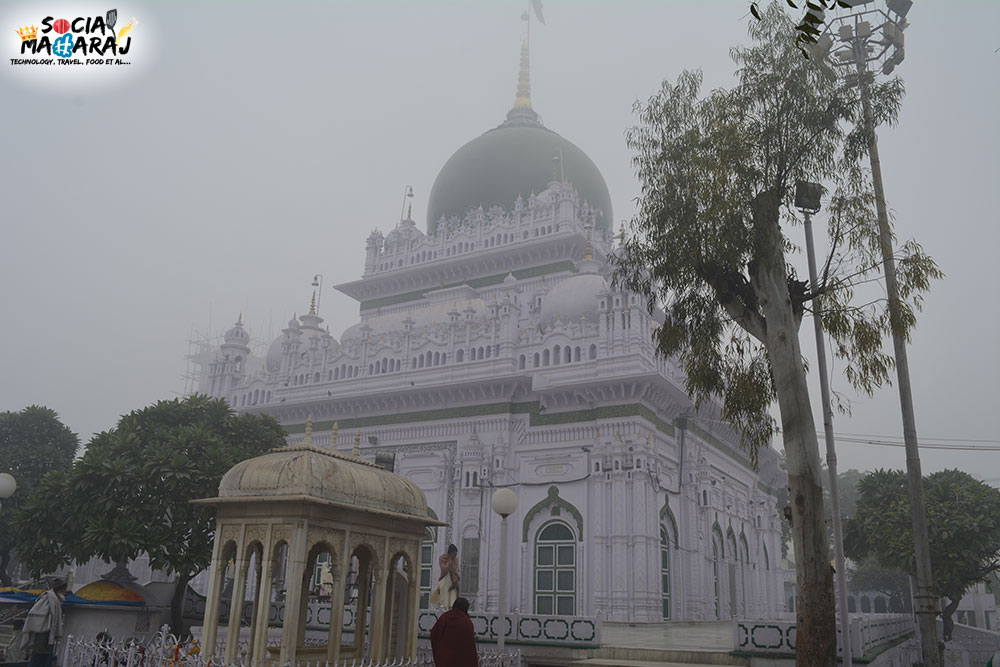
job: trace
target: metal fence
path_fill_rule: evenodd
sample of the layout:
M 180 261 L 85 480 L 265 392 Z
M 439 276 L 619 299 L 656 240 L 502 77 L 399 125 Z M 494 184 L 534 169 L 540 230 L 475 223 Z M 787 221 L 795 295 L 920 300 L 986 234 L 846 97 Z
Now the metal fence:
M 251 667 L 243 648 L 236 659 L 229 665 L 218 659 L 207 660 L 197 640 L 182 640 L 168 632 L 166 625 L 148 641 L 129 639 L 125 640 L 87 641 L 67 636 L 62 649 L 63 658 L 60 662 L 61 667 Z M 414 658 L 389 658 L 378 661 L 362 658 L 349 658 L 333 663 L 326 661 L 297 661 L 297 667 L 434 667 L 433 657 L 428 652 L 421 652 Z M 515 649 L 502 652 L 492 651 L 479 651 L 479 667 L 522 667 L 520 651 Z M 279 667 L 277 661 L 265 660 L 261 667 Z

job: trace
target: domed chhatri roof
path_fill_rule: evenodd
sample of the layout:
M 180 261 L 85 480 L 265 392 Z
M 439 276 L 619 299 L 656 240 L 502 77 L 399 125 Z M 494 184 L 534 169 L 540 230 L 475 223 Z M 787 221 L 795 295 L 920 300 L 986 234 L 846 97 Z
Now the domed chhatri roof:
M 599 229 L 610 230 L 612 226 L 612 206 L 608 188 L 598 168 L 582 150 L 555 132 L 544 127 L 531 107 L 528 75 L 527 44 L 522 49 L 518 91 L 514 107 L 508 114 L 506 122 L 460 147 L 441 169 L 430 192 L 427 217 L 428 234 L 433 234 L 441 216 L 464 216 L 469 208 L 498 204 L 508 210 L 512 209 L 519 195 L 526 199 L 533 193 L 542 192 L 553 179 L 553 157 L 559 157 L 561 177 L 573 185 L 583 200 L 599 210 L 596 225 Z
M 311 440 L 311 418 L 309 419 L 304 443 L 282 448 L 237 464 L 224 475 L 219 486 L 219 498 L 276 499 L 283 497 L 307 496 L 319 500 L 424 518 L 428 516 L 426 497 L 416 484 L 405 478 L 383 469 L 359 456 L 360 431 L 356 436 L 354 453 L 349 455 L 332 449 L 314 445 Z
M 242 313 L 233 327 L 225 332 L 224 337 L 224 343 L 231 345 L 245 346 L 249 343 L 250 337 L 243 327 L 242 322 Z
M 593 323 L 598 319 L 600 295 L 608 290 L 607 281 L 598 273 L 584 273 L 567 278 L 551 289 L 543 298 L 540 321 L 544 325 L 552 324 L 558 319 L 565 323 L 585 317 Z

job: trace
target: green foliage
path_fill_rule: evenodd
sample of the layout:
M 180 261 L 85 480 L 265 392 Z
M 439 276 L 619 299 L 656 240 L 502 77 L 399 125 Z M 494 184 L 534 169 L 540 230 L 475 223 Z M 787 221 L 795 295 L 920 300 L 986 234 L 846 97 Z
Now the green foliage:
M 14 518 L 18 554 L 36 573 L 53 569 L 72 560 L 81 561 L 96 556 L 110 562 L 124 562 L 146 551 L 153 567 L 188 577 L 209 566 L 214 522 L 210 509 L 190 504 L 189 500 L 215 496 L 223 473 L 238 462 L 284 445 L 284 431 L 270 416 L 236 415 L 224 400 L 195 396 L 182 400 L 163 401 L 123 416 L 114 430 L 96 435 L 70 472 L 49 475 Z
M 929 543 L 935 593 L 957 602 L 970 587 L 1000 570 L 1000 491 L 959 470 L 945 470 L 924 477 L 925 503 L 929 528 Z M 848 525 L 845 537 L 845 549 L 852 559 L 872 558 L 881 566 L 914 573 L 912 526 L 906 473 L 900 471 L 877 470 L 860 481 L 857 515 Z
M 70 467 L 79 445 L 78 437 L 63 424 L 54 410 L 40 406 L 29 406 L 20 411 L 0 413 L 0 472 L 8 472 L 14 476 L 18 489 L 12 497 L 3 500 L 3 509 L 0 513 L 0 582 L 9 585 L 6 568 L 9 553 L 13 545 L 12 527 L 9 519 L 28 499 L 50 471 L 66 470 Z
M 749 29 L 755 45 L 731 50 L 738 68 L 736 86 L 701 95 L 701 73 L 685 72 L 636 109 L 640 123 L 626 134 L 643 193 L 622 253 L 612 257 L 617 281 L 646 296 L 651 310 L 662 306 L 667 318 L 654 337 L 662 354 L 679 357 L 685 369 L 687 389 L 697 402 L 721 396 L 725 418 L 739 427 L 751 452 L 769 441 L 775 428 L 768 411 L 778 394 L 765 342 L 769 326 L 764 310 L 770 273 L 783 275 L 795 327 L 816 300 L 822 298 L 824 327 L 847 378 L 855 388 L 868 393 L 889 380 L 894 361 L 882 348 L 890 326 L 887 302 L 880 292 L 870 296 L 865 285 L 881 279 L 881 257 L 872 185 L 860 159 L 858 132 L 861 110 L 857 89 L 842 85 L 826 63 L 801 59 L 792 38 L 795 28 L 779 6 L 773 3 Z M 826 184 L 830 196 L 826 209 L 830 251 L 814 289 L 801 280 L 785 257 L 799 249 L 787 231 L 798 222 L 791 208 L 795 182 L 801 179 Z M 899 325 L 905 333 L 913 327 L 922 294 L 941 272 L 913 242 L 902 245 L 897 255 L 903 316 Z M 895 121 L 902 85 L 882 87 L 879 117 L 886 122 Z

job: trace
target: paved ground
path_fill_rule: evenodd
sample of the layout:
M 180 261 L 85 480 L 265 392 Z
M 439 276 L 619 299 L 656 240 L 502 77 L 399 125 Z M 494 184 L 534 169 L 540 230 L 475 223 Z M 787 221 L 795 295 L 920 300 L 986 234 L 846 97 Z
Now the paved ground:
M 644 624 L 636 624 L 605 622 L 602 625 L 602 646 L 650 649 L 665 649 L 703 651 L 733 651 L 733 625 L 731 621 L 719 622 Z

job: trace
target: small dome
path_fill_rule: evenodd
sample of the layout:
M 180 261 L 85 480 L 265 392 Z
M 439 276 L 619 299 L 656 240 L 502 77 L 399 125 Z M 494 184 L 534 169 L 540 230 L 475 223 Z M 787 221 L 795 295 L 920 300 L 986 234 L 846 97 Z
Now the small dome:
M 242 319 L 239 319 L 232 328 L 226 331 L 224 335 L 224 340 L 226 344 L 233 345 L 238 345 L 245 346 L 249 344 L 250 337 L 242 325 Z
M 564 280 L 556 285 L 542 298 L 541 323 L 547 325 L 559 319 L 563 322 L 576 321 L 585 316 L 592 321 L 596 321 L 600 308 L 600 295 L 608 289 L 606 281 L 600 274 L 590 273 L 575 275 Z
M 284 448 L 238 463 L 223 476 L 219 486 L 219 498 L 279 498 L 283 496 L 309 496 L 316 499 L 349 504 L 371 509 L 382 510 L 424 518 L 428 516 L 426 497 L 415 483 L 362 459 L 313 445 L 305 444 Z
M 293 337 L 299 335 L 295 332 L 287 332 L 282 334 L 271 343 L 265 357 L 265 369 L 269 372 L 277 372 L 280 368 L 282 357 L 284 352 L 283 347 L 285 342 L 291 340 Z

